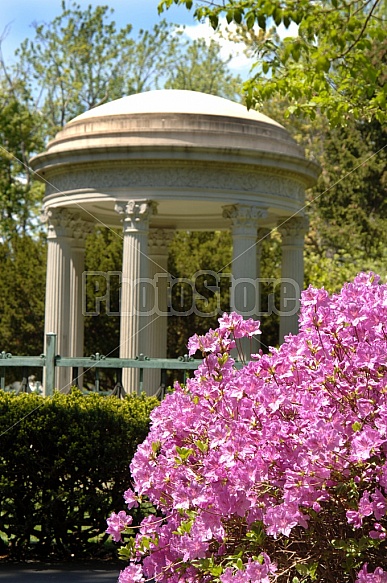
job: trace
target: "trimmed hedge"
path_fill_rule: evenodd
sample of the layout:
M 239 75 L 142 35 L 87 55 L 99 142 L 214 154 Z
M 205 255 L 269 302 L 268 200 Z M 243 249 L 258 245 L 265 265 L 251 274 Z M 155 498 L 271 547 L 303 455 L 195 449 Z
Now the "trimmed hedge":
M 112 511 L 119 511 L 122 507 L 122 494 L 130 482 L 128 466 L 138 444 L 144 440 L 148 432 L 150 411 L 159 403 L 156 398 L 129 396 L 122 401 L 97 395 L 83 396 L 78 391 L 67 395 L 55 394 L 51 399 L 32 394 L 15 395 L 0 391 L 0 533 L 2 550 L 17 558 L 33 555 L 81 556 L 101 551 L 108 537 L 105 533 L 106 519 Z

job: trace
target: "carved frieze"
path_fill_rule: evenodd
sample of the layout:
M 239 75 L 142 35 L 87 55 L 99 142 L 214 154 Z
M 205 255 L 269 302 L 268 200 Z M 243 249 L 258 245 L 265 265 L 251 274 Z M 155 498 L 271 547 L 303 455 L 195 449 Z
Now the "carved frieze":
M 255 193 L 259 195 L 273 195 L 302 202 L 304 195 L 304 184 L 290 173 L 285 173 L 280 169 L 276 170 L 270 169 L 266 171 L 260 168 L 254 169 L 240 165 L 221 167 L 215 164 L 205 164 L 196 162 L 172 164 L 165 166 L 151 162 L 147 164 L 132 166 L 91 167 L 74 169 L 70 172 L 57 174 L 50 177 L 50 183 L 46 187 L 46 196 L 60 192 L 64 192 L 90 189 L 100 192 L 113 189 L 128 188 L 183 189 L 189 191 L 202 189 L 206 191 L 211 190 L 215 192 L 238 192 Z

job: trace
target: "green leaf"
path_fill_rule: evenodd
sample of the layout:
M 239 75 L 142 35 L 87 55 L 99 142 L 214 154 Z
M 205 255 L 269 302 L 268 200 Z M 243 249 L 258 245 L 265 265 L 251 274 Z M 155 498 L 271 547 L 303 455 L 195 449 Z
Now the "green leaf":
M 274 21 L 276 25 L 277 26 L 279 26 L 281 24 L 282 20 L 282 10 L 276 7 L 272 15 Z
M 306 565 L 304 564 L 297 564 L 296 567 L 297 572 L 301 575 L 304 576 L 308 575 L 308 569 Z
M 189 534 L 192 528 L 192 526 L 194 522 L 194 520 L 186 520 L 181 523 L 175 532 L 175 534 L 183 535 L 185 534 Z
M 236 9 L 234 10 L 234 14 L 233 16 L 234 20 L 237 24 L 241 24 L 242 20 L 243 12 L 244 11 Z
M 328 72 L 330 68 L 331 64 L 329 58 L 323 55 L 320 55 L 316 60 L 316 67 L 317 71 L 321 71 Z
M 301 563 L 296 565 L 296 569 L 298 573 L 304 577 L 309 577 L 313 582 L 316 578 L 316 574 L 318 567 L 318 563 L 314 562 L 315 563 Z
M 155 454 L 159 453 L 159 452 L 161 448 L 161 442 L 159 441 L 155 441 L 157 442 L 152 442 L 152 450 Z
M 221 565 L 215 565 L 210 568 L 210 574 L 214 576 L 214 577 L 218 577 L 223 574 L 223 569 Z
M 352 423 L 352 429 L 355 433 L 356 432 L 362 429 L 362 423 L 359 421 Z
M 284 15 L 283 22 L 286 29 L 289 28 L 290 24 L 291 24 L 291 20 L 290 17 L 286 15 L 285 17 Z
M 194 443 L 202 453 L 206 453 L 208 450 L 208 443 L 200 440 L 195 440 Z
M 245 19 L 245 23 L 248 29 L 249 30 L 250 30 L 254 27 L 255 21 L 255 15 L 253 11 L 247 13 Z
M 259 27 L 263 30 L 266 30 L 266 18 L 264 14 L 260 13 L 258 16 L 258 23 Z
M 219 20 L 218 16 L 215 14 L 211 13 L 209 16 L 210 25 L 211 25 L 214 30 L 218 28 Z
M 176 450 L 179 456 L 179 457 L 183 462 L 187 460 L 194 452 L 195 451 L 191 448 L 182 447 L 176 446 Z
M 301 55 L 301 48 L 299 44 L 300 43 L 293 43 L 291 49 L 291 53 L 293 58 L 297 63 L 300 59 Z

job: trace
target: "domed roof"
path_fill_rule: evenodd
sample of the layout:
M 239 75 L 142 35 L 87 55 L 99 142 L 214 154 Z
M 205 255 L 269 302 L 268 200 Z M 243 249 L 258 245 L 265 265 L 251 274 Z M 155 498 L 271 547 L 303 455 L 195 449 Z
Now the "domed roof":
M 118 115 L 151 114 L 165 113 L 170 114 L 184 114 L 209 115 L 231 117 L 262 122 L 280 127 L 281 125 L 267 116 L 254 110 L 248 110 L 244 105 L 216 96 L 195 91 L 181 90 L 155 90 L 137 94 L 131 95 L 96 107 L 74 118 L 70 123 L 93 118 L 109 117 Z
M 248 110 L 244 105 L 216 96 L 187 90 L 155 90 L 125 97 L 94 108 L 74 118 L 62 129 L 48 145 L 47 154 L 52 155 L 65 152 L 85 156 L 88 152 L 93 151 L 93 158 L 99 152 L 108 149 L 111 154 L 118 149 L 129 149 L 134 154 L 137 149 L 151 148 L 160 155 L 164 149 L 178 148 L 198 152 L 204 149 L 223 157 L 227 152 L 244 152 L 282 155 L 304 160 L 304 151 L 294 140 L 283 126 L 270 118 L 254 110 Z

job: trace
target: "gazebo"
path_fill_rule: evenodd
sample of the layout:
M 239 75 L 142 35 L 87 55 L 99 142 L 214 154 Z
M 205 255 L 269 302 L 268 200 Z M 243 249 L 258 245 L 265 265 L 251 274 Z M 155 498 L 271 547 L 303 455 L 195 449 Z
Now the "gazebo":
M 57 333 L 58 351 L 62 356 L 83 356 L 84 318 L 82 283 L 86 237 L 98 223 L 116 229 L 122 224 L 123 248 L 120 314 L 120 357 L 133 358 L 142 353 L 152 357 L 165 357 L 168 312 L 167 291 L 167 269 L 168 247 L 175 230 L 231 230 L 233 247 L 231 298 L 232 308 L 247 317 L 257 317 L 259 313 L 258 286 L 261 239 L 276 226 L 282 238 L 280 337 L 297 332 L 299 293 L 303 286 L 303 245 L 308 223 L 304 213 L 305 190 L 315 184 L 320 169 L 314 162 L 307 160 L 302 149 L 280 124 L 264 115 L 222 98 L 197 92 L 174 90 L 159 90 L 128 96 L 92 109 L 70 121 L 48 145 L 46 151 L 31 159 L 31 166 L 46 185 L 43 214 L 48 230 L 48 250 L 45 317 L 45 331 Z M 130 389 L 134 381 L 134 371 L 126 370 L 123 379 L 124 388 Z M 63 388 L 70 380 L 61 368 L 58 388 Z

